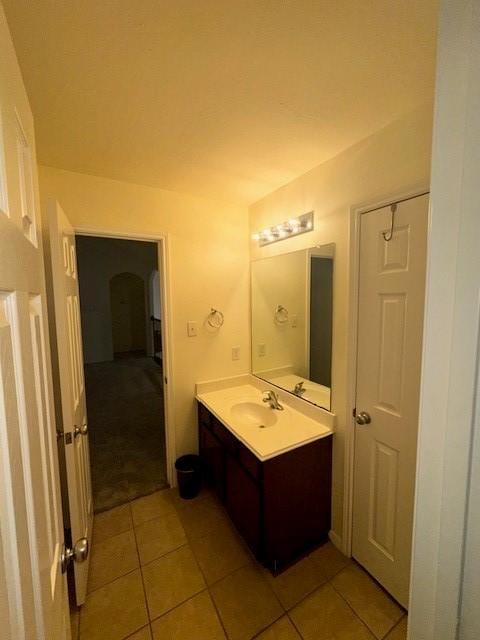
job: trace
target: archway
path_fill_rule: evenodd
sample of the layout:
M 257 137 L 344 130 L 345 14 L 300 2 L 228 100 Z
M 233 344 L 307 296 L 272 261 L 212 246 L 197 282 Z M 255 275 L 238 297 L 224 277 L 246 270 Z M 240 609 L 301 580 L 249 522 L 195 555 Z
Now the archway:
M 125 272 L 113 276 L 110 281 L 110 296 L 113 350 L 114 354 L 120 354 L 128 352 L 137 352 L 146 353 L 146 319 L 145 286 L 143 279 L 133 273 Z

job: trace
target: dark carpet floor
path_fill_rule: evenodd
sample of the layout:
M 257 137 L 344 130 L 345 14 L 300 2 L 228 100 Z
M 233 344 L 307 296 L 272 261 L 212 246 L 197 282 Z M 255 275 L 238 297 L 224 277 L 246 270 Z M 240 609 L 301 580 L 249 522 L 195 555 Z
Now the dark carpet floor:
M 104 511 L 167 486 L 166 472 L 165 435 L 162 368 L 149 357 L 123 357 L 113 361 L 85 365 L 86 393 L 89 424 L 89 435 L 94 507 L 95 512 Z

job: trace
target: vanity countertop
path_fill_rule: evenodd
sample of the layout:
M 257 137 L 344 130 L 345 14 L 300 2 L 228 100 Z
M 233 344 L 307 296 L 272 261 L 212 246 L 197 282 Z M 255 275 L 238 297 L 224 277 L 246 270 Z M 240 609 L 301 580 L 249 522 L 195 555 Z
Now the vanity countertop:
M 267 404 L 262 402 L 263 397 L 262 392 L 271 388 L 262 381 L 258 381 L 252 376 L 243 376 L 231 380 L 231 386 L 228 386 L 228 380 L 222 380 L 219 385 L 214 382 L 198 384 L 196 398 L 260 460 L 264 461 L 313 441 L 332 435 L 335 417 L 332 413 L 321 410 L 313 411 L 304 401 L 278 392 L 279 399 L 284 409 L 283 411 L 272 409 Z

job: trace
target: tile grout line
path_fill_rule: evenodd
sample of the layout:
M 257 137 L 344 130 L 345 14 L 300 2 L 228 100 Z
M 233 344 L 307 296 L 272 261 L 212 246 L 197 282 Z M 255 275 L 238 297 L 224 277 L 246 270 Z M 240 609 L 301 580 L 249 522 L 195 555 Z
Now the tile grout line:
M 209 585 L 206 578 L 196 554 L 193 546 L 191 546 L 192 554 L 196 563 L 205 583 L 207 592 L 220 624 L 226 639 L 230 638 L 228 634 L 214 598 Z M 185 534 L 188 537 L 182 522 L 182 527 L 184 528 Z
M 156 617 L 150 620 L 150 624 L 156 622 L 176 609 L 185 604 L 194 598 L 207 590 L 207 588 L 203 588 L 186 598 L 169 609 L 165 611 Z
M 191 547 L 183 524 L 179 518 L 181 526 L 185 534 L 186 542 L 183 544 L 142 565 L 139 557 L 140 568 L 144 590 L 150 628 L 153 637 L 152 623 L 160 619 L 200 594 L 206 591 L 208 592 L 208 586 L 202 571 L 199 565 L 192 547 Z M 205 587 L 174 606 L 153 619 L 152 618 L 146 594 L 144 575 L 143 569 L 154 562 L 171 554 L 187 546 L 191 549 L 192 554 L 204 581 Z M 139 527 L 146 523 L 170 514 L 164 514 L 145 521 L 136 526 L 134 524 L 134 532 L 138 526 Z M 179 517 L 178 511 L 178 507 L 172 502 L 173 513 Z M 135 538 L 138 552 L 138 544 L 135 532 Z
M 106 587 L 128 576 L 129 576 L 137 571 L 140 567 L 139 566 L 132 569 L 121 575 L 116 577 L 112 580 L 93 589 L 87 593 L 87 599 L 93 594 Z
M 87 593 L 87 599 L 92 594 L 114 583 L 119 580 L 132 574 L 139 570 L 144 598 L 144 603 L 147 613 L 148 622 L 144 625 L 127 636 L 123 640 L 129 640 L 127 639 L 148 625 L 153 639 L 153 632 L 144 579 L 138 544 L 136 528 L 145 523 L 143 522 L 136 526 L 133 517 L 132 503 L 141 498 L 146 496 L 142 496 L 138 498 L 130 499 L 124 503 L 100 513 L 104 513 L 125 505 L 129 506 L 130 525 L 128 529 L 107 536 L 100 542 L 102 543 L 120 535 L 132 532 L 134 540 L 138 564 L 137 567 L 93 589 Z M 82 606 L 79 609 L 79 618 L 77 639 L 80 640 L 81 636 L 81 632 Z M 185 544 L 159 557 L 163 557 L 184 546 L 188 543 L 188 540 Z M 172 501 L 173 512 L 178 516 L 177 509 Z M 145 521 L 146 523 L 163 516 L 161 515 Z M 168 489 L 166 488 L 147 495 L 152 495 Z M 155 558 L 144 566 L 159 559 Z
M 281 615 L 266 626 L 261 629 L 256 633 L 252 636 L 252 640 L 265 631 L 273 625 L 279 620 L 287 613 L 286 609 L 271 586 L 261 573 L 260 571 L 260 578 L 267 587 L 279 605 L 282 611 Z M 257 568 L 254 563 L 260 564 L 254 559 L 239 567 L 215 582 L 211 585 L 212 587 L 218 584 L 223 580 L 229 577 L 243 569 L 248 566 L 253 566 L 256 570 Z M 216 604 L 212 594 L 210 594 L 216 610 L 217 610 Z M 220 612 L 218 612 L 218 616 L 222 622 L 223 627 L 223 622 L 221 618 Z M 229 637 L 226 632 L 227 639 Z
M 144 602 L 147 613 L 148 620 L 146 625 L 144 625 L 133 631 L 123 638 L 123 640 L 127 640 L 140 631 L 148 626 L 153 639 L 153 635 L 148 614 L 148 605 L 147 605 L 145 589 L 141 569 L 139 553 L 137 539 L 131 511 L 131 503 L 128 502 L 130 512 L 131 528 L 119 534 L 115 534 L 104 539 L 108 540 L 117 535 L 121 535 L 124 533 L 128 533 L 131 531 L 133 535 L 138 563 L 138 565 L 135 569 L 115 578 L 107 583 L 87 593 L 87 598 L 93 593 L 104 587 L 108 586 L 121 579 L 136 572 L 138 569 L 140 572 L 140 576 L 142 584 L 142 588 L 144 595 Z
M 289 615 L 289 612 L 299 605 L 312 595 L 318 590 L 330 583 L 331 580 L 346 567 L 344 567 L 337 572 L 336 572 L 330 580 L 324 573 L 323 576 L 326 580 L 320 584 L 319 584 L 306 594 L 303 595 L 295 604 L 288 608 L 283 606 L 282 602 L 281 605 L 283 607 L 286 614 Z
M 147 596 L 143 571 L 140 556 L 138 545 L 137 534 L 135 525 L 133 519 L 133 513 L 131 504 L 130 500 L 130 512 L 133 529 L 135 544 L 136 548 L 139 567 L 140 575 L 144 597 L 144 603 L 147 614 L 148 624 L 149 629 L 151 638 L 153 638 L 153 631 L 151 623 L 151 619 Z
M 290 615 L 290 611 L 287 611 L 287 617 L 290 622 L 301 639 L 305 638 L 304 637 L 293 619 Z
M 290 608 L 284 607 L 282 603 L 280 602 L 281 605 L 284 610 L 284 615 L 286 615 L 302 639 L 303 637 L 300 631 L 297 627 L 290 615 L 291 611 L 301 604 L 317 591 L 322 588 L 329 584 L 333 578 L 347 567 L 343 567 L 337 571 L 330 579 L 324 574 L 323 575 L 325 581 L 315 587 L 301 598 L 301 599 L 292 606 Z M 353 611 L 356 617 L 359 618 L 361 623 L 366 626 L 356 613 Z M 351 608 L 350 605 L 347 606 Z M 370 631 L 368 627 L 366 628 Z M 332 588 L 334 588 L 333 586 L 332 584 Z M 276 623 L 271 623 L 274 624 Z
M 323 573 L 325 581 L 314 588 L 306 594 L 294 605 L 288 609 L 281 601 L 267 580 L 261 575 L 262 581 L 266 584 L 282 610 L 282 614 L 268 625 L 257 632 L 252 638 L 256 638 L 271 627 L 283 617 L 286 616 L 290 621 L 301 637 L 303 637 L 290 617 L 289 612 L 291 610 L 315 592 L 316 590 L 329 583 L 329 578 Z M 224 625 L 220 612 L 217 607 L 211 589 L 225 579 L 231 576 L 235 573 L 249 565 L 256 567 L 259 563 L 257 559 L 248 551 L 250 557 L 248 561 L 243 565 L 233 570 L 210 584 L 207 583 L 204 573 L 200 566 L 193 546 L 190 547 L 207 586 L 207 590 L 211 599 L 219 620 L 227 638 L 229 637 Z M 205 538 L 214 533 L 214 529 L 204 535 L 198 537 L 201 539 Z M 342 567 L 330 578 L 332 579 L 346 567 Z M 188 537 L 188 533 L 185 531 L 189 545 L 194 538 Z M 219 504 L 220 508 L 225 511 L 223 505 Z
M 153 563 L 173 553 L 182 549 L 189 544 L 188 541 L 154 558 L 143 564 L 140 561 L 140 567 L 147 567 L 151 565 Z
M 390 634 L 398 627 L 399 627 L 404 618 L 408 617 L 408 614 L 403 614 L 402 616 L 395 624 L 385 635 L 382 640 L 385 640 L 389 634 Z
M 260 636 L 262 634 L 273 626 L 286 615 L 286 611 L 284 610 L 283 610 L 281 615 L 274 620 L 266 626 L 261 628 L 261 629 L 252 636 L 250 640 L 254 640 Z
M 207 586 L 205 588 L 193 594 L 184 600 L 178 603 L 166 611 L 151 620 L 152 623 L 157 621 L 174 611 L 191 600 L 204 592 L 208 591 Z
M 333 578 L 328 582 L 332 588 L 348 606 L 354 615 L 366 628 L 376 640 L 382 640 L 381 638 L 379 639 L 376 634 L 371 628 L 360 616 L 354 609 L 352 605 L 348 601 L 344 595 L 338 590 L 332 582 Z M 391 631 L 393 627 L 391 627 L 382 638 L 384 638 Z M 394 627 L 396 624 L 394 622 Z
M 209 584 L 198 560 L 194 547 L 190 545 L 190 541 L 194 538 L 189 538 L 188 542 L 197 565 L 206 585 L 206 591 L 207 591 L 225 635 L 226 639 L 230 637 L 226 629 L 220 612 L 215 601 L 211 588 L 213 587 L 225 579 L 249 565 L 253 565 L 254 558 L 249 558 L 247 562 L 228 573 L 217 580 Z M 261 575 L 261 578 L 270 590 L 282 609 L 282 614 L 275 620 L 266 627 L 259 631 L 260 634 L 285 615 L 285 609 L 275 593 L 267 581 Z M 214 534 L 214 530 L 213 530 L 198 538 L 202 539 Z M 221 504 L 219 505 L 222 510 L 224 510 Z M 188 534 L 185 530 L 187 537 L 188 539 Z M 255 634 L 255 637 L 259 634 Z
M 333 579 L 342 572 L 335 574 L 330 581 L 332 587 L 340 596 L 352 610 L 354 613 L 377 640 L 383 640 L 400 622 L 406 613 L 406 612 L 392 597 L 352 556 L 350 566 L 354 566 L 360 569 L 369 579 L 372 582 L 379 588 L 384 595 L 398 606 L 403 613 L 397 621 L 392 621 L 392 625 L 388 631 L 379 639 L 376 634 L 371 628 L 354 609 L 343 594 L 337 589 L 333 583 Z M 345 567 L 341 570 L 347 569 L 349 567 Z
M 223 620 L 212 593 L 212 588 L 221 582 L 249 565 L 258 570 L 260 566 L 257 560 L 249 554 L 249 558 L 246 562 L 210 584 L 206 581 L 206 576 L 200 564 L 192 541 L 196 539 L 202 539 L 215 534 L 215 528 L 201 536 L 189 536 L 180 517 L 179 511 L 180 507 L 172 500 L 172 514 L 176 513 L 180 520 L 181 525 L 186 537 L 185 543 L 157 557 L 142 565 L 140 555 L 137 533 L 137 528 L 155 519 L 164 518 L 166 514 L 161 514 L 135 525 L 133 518 L 132 503 L 141 497 L 128 501 L 130 520 L 130 529 L 108 536 L 106 540 L 126 532 L 133 531 L 138 567 L 91 591 L 88 595 L 120 579 L 133 573 L 139 568 L 141 579 L 145 605 L 149 622 L 132 633 L 134 634 L 148 626 L 153 639 L 152 623 L 166 615 L 202 593 L 207 592 L 225 636 L 230 638 L 224 625 Z M 204 581 L 205 588 L 192 595 L 152 620 L 148 603 L 143 569 L 154 562 L 177 551 L 185 546 L 189 546 L 196 565 Z M 261 579 L 278 603 L 282 611 L 281 615 L 266 626 L 259 630 L 252 638 L 256 638 L 278 622 L 281 618 L 285 616 L 299 635 L 303 637 L 290 614 L 292 610 L 303 602 L 318 590 L 328 584 L 338 594 L 362 625 L 377 639 L 376 635 L 366 622 L 361 618 L 342 594 L 333 584 L 334 578 L 348 568 L 348 564 L 337 571 L 329 578 L 322 572 L 325 581 L 317 586 L 307 593 L 297 602 L 289 608 L 283 604 L 268 580 L 259 571 Z M 382 637 L 383 639 L 400 624 L 404 616 L 403 614 Z M 77 638 L 81 638 L 81 615 L 79 615 L 79 634 Z M 224 513 L 223 505 L 218 505 L 222 509 Z M 124 639 L 130 638 L 131 634 Z

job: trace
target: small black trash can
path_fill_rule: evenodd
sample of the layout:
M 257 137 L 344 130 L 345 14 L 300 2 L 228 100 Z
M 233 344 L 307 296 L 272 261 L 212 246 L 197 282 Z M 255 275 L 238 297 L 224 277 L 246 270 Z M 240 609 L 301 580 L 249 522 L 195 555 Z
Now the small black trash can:
M 177 473 L 177 479 L 180 496 L 185 499 L 191 499 L 195 497 L 199 494 L 201 487 L 201 462 L 198 455 L 188 454 L 177 459 L 175 466 Z

